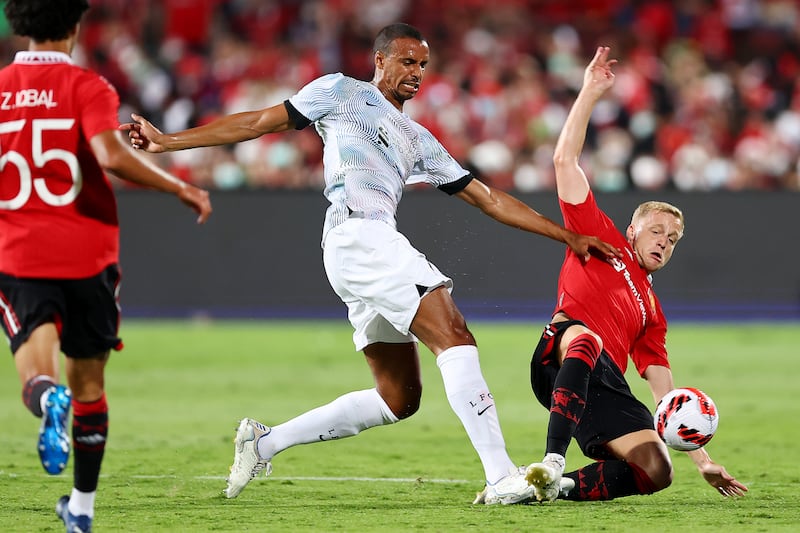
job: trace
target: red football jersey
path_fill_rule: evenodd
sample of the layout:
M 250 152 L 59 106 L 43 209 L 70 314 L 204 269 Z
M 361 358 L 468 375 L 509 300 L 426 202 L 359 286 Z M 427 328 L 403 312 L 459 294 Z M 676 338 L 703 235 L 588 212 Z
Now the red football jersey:
M 71 279 L 94 276 L 110 264 L 118 262 L 119 236 L 116 202 L 111 185 L 92 152 L 88 141 L 96 134 L 117 128 L 119 101 L 116 91 L 99 75 L 73 64 L 68 55 L 56 52 L 18 52 L 13 63 L 0 70 L 0 271 L 17 277 Z
M 630 356 L 641 375 L 650 364 L 669 367 L 665 345 L 667 325 L 661 306 L 652 288 L 651 276 L 640 266 L 626 238 L 615 226 L 612 220 L 597 206 L 592 191 L 582 204 L 576 205 L 560 202 L 565 227 L 579 233 L 596 236 L 622 250 L 624 258 L 605 261 L 592 257 L 585 265 L 578 256 L 568 249 L 559 277 L 556 311 L 562 311 L 574 319 L 580 320 L 601 337 L 606 351 L 624 373 Z

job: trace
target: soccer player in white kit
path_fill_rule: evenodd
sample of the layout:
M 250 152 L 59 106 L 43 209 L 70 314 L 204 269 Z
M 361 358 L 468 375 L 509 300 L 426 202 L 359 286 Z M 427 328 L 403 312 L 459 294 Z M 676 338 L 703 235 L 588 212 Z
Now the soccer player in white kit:
M 518 200 L 477 180 L 447 152 L 428 130 L 403 113 L 403 103 L 417 95 L 430 56 L 429 46 L 416 28 L 399 22 L 380 30 L 374 45 L 375 75 L 370 83 L 338 74 L 325 75 L 309 83 L 287 101 L 265 109 L 234 114 L 196 128 L 165 135 L 139 115 L 133 115 L 135 123 L 124 125 L 133 146 L 153 153 L 251 140 L 264 134 L 303 128 L 313 123 L 324 143 L 325 195 L 330 202 L 325 219 L 322 242 L 325 271 L 333 288 L 347 306 L 356 349 L 365 353 L 376 387 L 352 392 L 272 428 L 247 417 L 240 422 L 235 441 L 235 455 L 225 494 L 235 498 L 261 470 L 271 473 L 271 458 L 292 446 L 353 436 L 368 428 L 394 423 L 417 412 L 422 388 L 416 339 L 424 343 L 436 356 L 450 404 L 461 421 L 483 465 L 487 485 L 475 503 L 510 504 L 530 502 L 534 492 L 507 453 L 492 394 L 481 373 L 476 342 L 451 297 L 452 281 L 427 260 L 396 228 L 396 212 L 405 184 L 425 182 L 464 200 L 500 222 L 565 243 L 588 261 L 591 252 L 603 257 L 617 255 L 617 249 L 595 238 L 573 233 L 546 218 Z

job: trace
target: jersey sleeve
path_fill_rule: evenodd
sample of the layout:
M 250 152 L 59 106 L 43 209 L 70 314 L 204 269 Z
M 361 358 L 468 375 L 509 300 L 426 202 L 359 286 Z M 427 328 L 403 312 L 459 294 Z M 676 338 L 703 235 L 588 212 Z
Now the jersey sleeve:
M 648 367 L 652 365 L 670 367 L 666 349 L 666 338 L 667 328 L 666 321 L 660 308 L 656 312 L 656 318 L 653 324 L 648 325 L 645 335 L 636 341 L 631 355 L 631 359 L 641 377 Z
M 344 75 L 340 73 L 324 75 L 312 81 L 299 90 L 294 96 L 290 97 L 288 101 L 297 112 L 311 122 L 316 122 L 336 109 L 342 98 L 339 86 L 344 80 Z
M 449 153 L 439 141 L 425 127 L 415 123 L 419 136 L 420 148 L 422 155 L 421 163 L 406 181 L 407 184 L 427 183 L 451 194 L 460 190 L 470 182 L 472 177 L 470 172 L 462 167 Z M 457 185 L 458 189 L 453 191 L 448 185 L 461 181 L 462 185 Z
M 571 204 L 559 199 L 559 204 L 564 220 L 564 226 L 568 229 L 577 233 L 592 235 L 606 235 L 610 229 L 616 234 L 618 232 L 612 220 L 598 207 L 593 192 L 590 190 L 586 199 L 580 204 Z
M 80 102 L 79 108 L 82 114 L 80 122 L 83 135 L 88 140 L 100 133 L 109 130 L 116 130 L 119 124 L 118 114 L 119 106 L 119 98 L 118 94 L 111 84 L 104 78 L 88 71 L 80 83 L 76 85 L 78 98 Z

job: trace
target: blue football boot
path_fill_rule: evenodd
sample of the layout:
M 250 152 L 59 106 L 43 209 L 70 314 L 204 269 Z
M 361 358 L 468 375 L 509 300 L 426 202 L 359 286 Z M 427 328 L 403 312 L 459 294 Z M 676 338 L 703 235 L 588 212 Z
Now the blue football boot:
M 70 454 L 70 438 L 67 426 L 71 404 L 71 391 L 63 385 L 54 385 L 48 390 L 37 446 L 42 465 L 47 472 L 54 475 L 59 474 L 65 469 Z
M 87 515 L 72 515 L 68 510 L 69 497 L 65 495 L 58 500 L 56 507 L 56 512 L 59 517 L 65 524 L 67 533 L 91 533 L 92 525 L 92 518 Z

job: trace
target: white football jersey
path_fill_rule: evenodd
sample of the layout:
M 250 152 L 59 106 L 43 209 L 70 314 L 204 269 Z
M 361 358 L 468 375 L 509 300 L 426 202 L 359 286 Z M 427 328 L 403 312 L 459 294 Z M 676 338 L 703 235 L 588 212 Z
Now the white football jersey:
M 311 82 L 289 99 L 290 104 L 314 125 L 324 144 L 323 158 L 325 186 L 324 194 L 331 204 L 327 211 L 323 233 L 323 240 L 328 231 L 348 218 L 351 211 L 362 217 L 383 221 L 396 228 L 396 211 L 405 185 L 424 182 L 437 187 L 459 180 L 469 173 L 452 157 L 429 131 L 395 108 L 373 84 L 336 73 L 323 76 Z

